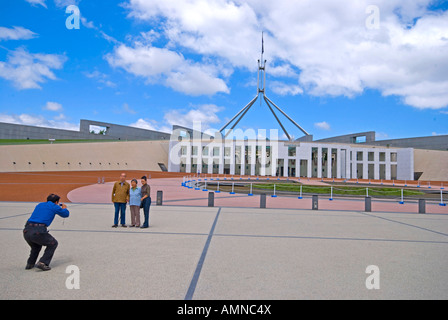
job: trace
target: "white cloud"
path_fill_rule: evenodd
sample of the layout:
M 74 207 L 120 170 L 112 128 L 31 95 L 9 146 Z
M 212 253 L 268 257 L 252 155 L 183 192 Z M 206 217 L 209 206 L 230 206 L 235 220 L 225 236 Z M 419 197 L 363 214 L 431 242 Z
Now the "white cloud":
M 375 133 L 375 137 L 376 139 L 380 139 L 384 140 L 389 138 L 389 135 L 387 133 L 381 132 L 377 132 Z
M 298 85 L 294 84 L 288 84 L 278 81 L 274 81 L 270 83 L 269 83 L 268 87 L 275 93 L 283 96 L 288 95 L 295 95 L 302 94 L 303 92 L 302 88 Z
M 126 113 L 132 114 L 136 114 L 136 111 L 131 108 L 127 103 L 124 103 L 123 106 L 123 111 Z
M 136 122 L 129 125 L 129 126 L 143 129 L 152 130 L 157 130 L 157 122 L 154 120 L 145 120 L 141 118 L 136 121 Z
M 41 115 L 19 114 L 21 115 L 13 114 L 0 114 L 0 122 L 28 125 L 33 126 L 54 128 L 70 130 L 75 131 L 79 131 L 79 125 L 73 124 L 66 121 L 62 121 L 60 115 L 56 117 L 52 120 L 47 119 Z
M 56 7 L 60 8 L 64 8 L 70 5 L 80 5 L 78 4 L 82 1 L 80 0 L 54 0 L 54 3 Z M 27 2 L 33 5 L 40 5 L 46 8 L 47 8 L 46 1 L 47 0 L 24 0 Z
M 131 108 L 128 104 L 129 103 L 124 103 L 121 108 L 117 109 L 116 108 L 113 112 L 117 114 L 124 114 L 122 113 L 129 114 L 136 114 L 137 112 Z
M 447 133 L 442 133 L 432 132 L 432 136 L 433 136 L 448 135 L 448 131 Z
M 128 6 L 130 10 L 129 17 L 149 22 L 167 19 L 164 24 L 165 32 L 171 42 L 192 49 L 197 53 L 209 55 L 225 56 L 236 66 L 245 66 L 253 64 L 254 54 L 258 53 L 260 45 L 259 36 L 252 38 L 253 30 L 259 27 L 256 14 L 249 4 L 235 1 L 203 1 L 199 0 L 187 1 L 166 0 L 160 1 L 130 0 Z
M 96 28 L 93 22 L 94 21 L 88 21 L 85 17 L 81 16 L 80 19 L 83 26 L 89 29 L 94 29 Z
M 162 132 L 171 133 L 171 128 L 168 126 L 161 126 L 156 122 L 158 121 L 145 119 L 139 118 L 136 122 L 129 125 L 129 126 L 148 130 L 158 131 Z
M 225 82 L 215 74 L 218 73 L 213 66 L 197 64 L 191 64 L 187 62 L 181 66 L 177 70 L 173 70 L 167 75 L 166 84 L 174 90 L 190 95 L 196 96 L 203 95 L 212 95 L 219 92 L 229 93 L 230 91 Z
M 231 67 L 256 70 L 256 59 L 259 55 L 261 30 L 265 31 L 265 57 L 268 61 L 268 74 L 270 65 L 274 66 L 272 75 L 294 77 L 299 81 L 297 90 L 285 91 L 288 95 L 296 93 L 299 87 L 307 94 L 319 96 L 341 96 L 354 97 L 369 89 L 379 90 L 384 96 L 393 95 L 400 97 L 405 104 L 418 108 L 440 108 L 448 106 L 448 77 L 448 11 L 428 12 L 431 0 L 404 1 L 400 0 L 378 0 L 374 3 L 380 10 L 380 28 L 376 30 L 366 29 L 366 8 L 372 3 L 367 0 L 323 0 L 319 1 L 261 0 L 232 1 L 224 0 L 209 1 L 197 0 L 184 1 L 168 0 L 128 0 L 126 7 L 129 11 L 129 17 L 158 27 L 168 41 L 170 49 L 183 48 L 200 55 L 228 61 Z
M 13 28 L 0 27 L 0 41 L 3 40 L 26 40 L 31 39 L 37 37 L 37 34 L 28 29 L 21 27 L 13 26 Z
M 211 124 L 216 124 L 221 122 L 220 117 L 216 114 L 224 109 L 213 104 L 206 104 L 194 107 L 187 110 L 171 110 L 165 113 L 164 120 L 170 125 L 178 125 L 190 128 L 192 128 L 195 121 L 201 123 L 201 128 L 205 130 L 205 129 L 209 128 Z
M 80 19 L 83 27 L 94 30 L 99 33 L 100 36 L 110 43 L 119 44 L 119 41 L 118 41 L 114 38 L 111 36 L 107 34 L 98 27 L 95 25 L 93 21 L 89 21 L 88 19 L 81 15 Z
M 173 124 L 189 128 L 193 128 L 193 122 L 199 122 L 202 131 L 210 129 L 211 124 L 216 124 L 221 122 L 221 118 L 216 114 L 224 109 L 213 104 L 203 104 L 205 105 L 192 106 L 188 109 L 172 109 L 165 112 L 164 117 L 164 122 L 160 123 L 154 120 L 140 118 L 134 123 L 130 124 L 130 126 L 149 130 L 153 130 L 171 133 Z
M 84 75 L 89 78 L 91 79 L 95 79 L 97 82 L 101 84 L 98 88 L 101 89 L 105 86 L 105 87 L 114 88 L 117 86 L 114 82 L 108 79 L 110 77 L 109 76 L 96 70 L 92 72 L 84 72 Z
M 315 127 L 319 129 L 329 131 L 331 128 L 329 124 L 327 122 L 323 121 L 324 122 L 319 122 L 314 124 Z
M 46 8 L 47 8 L 45 1 L 46 0 L 24 0 L 33 5 L 40 5 Z
M 47 102 L 43 109 L 45 110 L 52 111 L 61 111 L 62 109 L 62 105 L 58 103 L 54 102 Z
M 66 116 L 62 113 L 58 114 L 60 115 L 54 117 L 54 120 L 61 121 L 66 119 Z
M 139 47 L 133 48 L 122 44 L 121 46 L 116 47 L 113 53 L 106 56 L 106 60 L 114 67 L 120 67 L 132 74 L 150 79 L 154 79 L 164 73 L 169 72 L 182 64 L 183 58 L 181 55 L 167 49 L 152 47 Z
M 53 80 L 57 78 L 51 69 L 61 69 L 66 59 L 65 55 L 49 54 L 35 54 L 27 52 L 24 48 L 18 48 L 17 50 L 8 52 L 7 62 L 0 62 L 0 77 L 12 81 L 15 87 L 19 89 L 24 89 L 41 88 L 40 84 L 44 82 L 48 79 Z
M 60 8 L 65 8 L 70 5 L 74 5 L 78 6 L 81 1 L 82 0 L 54 0 L 55 5 Z
M 180 54 L 165 48 L 138 45 L 132 48 L 122 44 L 115 48 L 114 52 L 109 54 L 105 57 L 109 64 L 115 67 L 119 67 L 136 76 L 143 77 L 150 83 L 161 82 L 176 91 L 191 95 L 212 95 L 218 92 L 223 92 L 228 93 L 229 89 L 223 80 L 218 77 L 217 69 L 212 65 L 197 63 L 186 59 Z

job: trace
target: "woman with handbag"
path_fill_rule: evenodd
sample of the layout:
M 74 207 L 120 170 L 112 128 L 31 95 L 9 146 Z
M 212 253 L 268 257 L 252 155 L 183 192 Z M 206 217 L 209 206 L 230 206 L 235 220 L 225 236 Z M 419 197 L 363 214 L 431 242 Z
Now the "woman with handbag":
M 150 191 L 150 187 L 147 183 L 147 178 L 148 177 L 144 176 L 141 179 L 142 186 L 141 189 L 141 203 L 140 207 L 143 208 L 144 214 L 144 222 L 141 228 L 148 228 L 149 226 L 150 221 L 149 217 L 149 213 L 151 202 Z

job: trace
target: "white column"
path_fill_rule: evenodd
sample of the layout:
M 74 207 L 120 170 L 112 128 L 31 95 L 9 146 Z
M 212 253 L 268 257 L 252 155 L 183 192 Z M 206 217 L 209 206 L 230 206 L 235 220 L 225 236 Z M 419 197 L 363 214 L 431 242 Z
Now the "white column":
M 212 174 L 213 172 L 213 144 L 209 144 L 208 147 L 208 158 L 207 156 L 208 162 L 208 174 Z
M 267 159 L 266 146 L 267 144 L 265 139 L 261 139 L 263 140 L 259 140 L 259 145 L 261 146 L 260 165 L 260 174 L 261 176 L 265 176 L 266 174 L 266 167 Z
M 186 157 L 186 173 L 191 173 L 191 148 L 192 144 L 190 139 L 189 142 L 185 144 L 185 148 L 187 149 L 185 157 Z
M 235 152 L 236 144 L 234 140 L 231 140 L 228 145 L 230 148 L 230 174 L 233 175 L 235 174 Z
M 318 148 L 317 161 L 317 178 L 322 178 L 322 148 L 320 146 L 316 148 Z
M 379 151 L 374 151 L 374 178 L 375 180 L 379 180 L 380 175 L 379 168 Z
M 391 161 L 390 152 L 388 149 L 385 154 L 385 172 L 386 180 L 391 180 Z
M 363 169 L 362 178 L 364 179 L 368 179 L 368 152 L 365 150 L 363 150 L 363 162 L 362 160 L 363 165 Z
M 197 171 L 199 171 L 202 175 L 202 143 L 200 142 L 196 142 L 195 146 L 197 146 Z M 195 173 L 197 173 L 196 171 Z
M 271 149 L 271 170 L 270 174 L 271 176 L 275 176 L 277 168 L 277 163 L 279 156 L 279 150 L 278 146 L 279 142 L 277 141 L 272 141 L 272 139 L 270 143 Z
M 307 170 L 307 177 L 310 178 L 312 177 L 312 163 L 311 148 L 310 149 L 308 153 Z
M 342 153 L 340 148 L 337 148 L 336 161 L 336 171 L 337 169 L 336 177 L 337 179 L 341 179 L 341 164 L 343 163 L 341 157 L 342 157 L 341 154 Z
M 283 177 L 288 177 L 289 160 L 288 153 L 287 151 L 287 155 L 288 156 L 284 157 L 284 166 Z
M 218 170 L 219 174 L 223 174 L 224 170 L 224 144 L 221 142 L 219 145 L 219 168 Z

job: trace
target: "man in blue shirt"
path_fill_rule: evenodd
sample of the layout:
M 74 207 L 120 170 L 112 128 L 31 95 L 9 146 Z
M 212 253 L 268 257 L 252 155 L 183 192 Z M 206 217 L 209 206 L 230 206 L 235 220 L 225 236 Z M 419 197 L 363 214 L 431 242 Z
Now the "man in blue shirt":
M 49 266 L 50 263 L 58 244 L 57 240 L 51 235 L 49 233 L 47 229 L 53 221 L 56 214 L 64 218 L 69 217 L 69 212 L 65 204 L 59 204 L 60 196 L 51 193 L 47 198 L 47 202 L 40 203 L 35 208 L 31 216 L 26 223 L 23 233 L 26 241 L 31 248 L 30 255 L 27 262 L 26 269 L 31 269 L 34 267 L 42 246 L 47 246 L 42 257 L 36 265 L 36 267 L 44 271 L 52 270 Z

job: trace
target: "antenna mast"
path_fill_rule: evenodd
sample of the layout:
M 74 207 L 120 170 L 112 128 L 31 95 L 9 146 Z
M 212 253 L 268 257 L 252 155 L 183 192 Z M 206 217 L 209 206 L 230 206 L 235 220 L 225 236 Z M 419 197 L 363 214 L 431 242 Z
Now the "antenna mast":
M 263 99 L 267 105 L 287 137 L 291 141 L 293 140 L 286 130 L 282 123 L 277 116 L 272 107 L 273 106 L 279 111 L 292 123 L 299 129 L 307 136 L 310 134 L 308 133 L 282 110 L 273 102 L 266 95 L 266 60 L 263 59 L 264 49 L 264 32 L 262 32 L 262 40 L 261 57 L 258 61 L 257 88 L 257 95 L 242 109 L 229 121 L 220 129 L 221 134 L 237 117 L 239 117 L 225 135 L 225 138 L 230 133 L 245 115 L 248 111 L 253 105 L 262 93 L 262 99 L 260 99 L 260 105 Z

